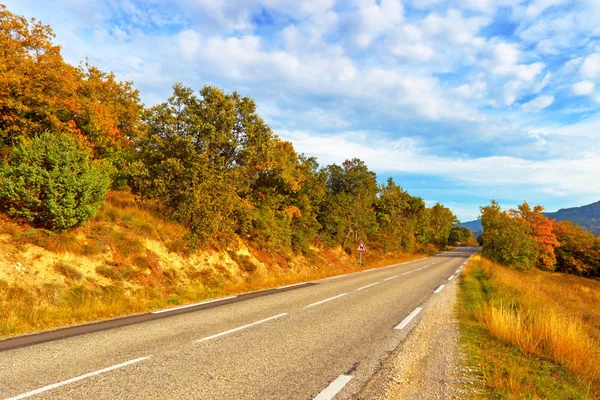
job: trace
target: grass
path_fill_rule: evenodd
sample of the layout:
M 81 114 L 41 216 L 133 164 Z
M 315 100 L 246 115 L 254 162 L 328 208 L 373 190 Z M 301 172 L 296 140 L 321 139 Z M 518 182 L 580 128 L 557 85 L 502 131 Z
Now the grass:
M 543 398 L 554 399 L 594 399 L 600 397 L 600 296 L 600 282 L 586 279 L 535 270 L 520 272 L 508 269 L 476 256 L 465 268 L 459 299 L 459 312 L 461 323 L 462 343 L 470 364 L 480 370 L 485 393 L 485 397 L 499 399 Z

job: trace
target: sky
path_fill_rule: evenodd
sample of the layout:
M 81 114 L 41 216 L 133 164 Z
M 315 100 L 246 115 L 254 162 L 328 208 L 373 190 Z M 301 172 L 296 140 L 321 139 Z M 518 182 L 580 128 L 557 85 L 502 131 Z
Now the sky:
M 512 208 L 524 201 L 542 205 L 549 211 L 588 204 L 600 199 L 600 0 L 146 0 L 0 0 L 14 13 L 38 19 L 52 26 L 64 57 L 74 65 L 86 59 L 104 70 L 114 71 L 119 79 L 133 81 L 147 107 L 168 99 L 175 81 L 198 90 L 208 84 L 254 98 L 259 112 L 277 135 L 292 142 L 299 152 L 316 157 L 322 166 L 356 157 L 365 161 L 383 183 L 391 175 L 400 186 L 432 205 L 439 201 L 450 208 L 462 222 L 478 218 L 480 206 L 495 198 L 503 207 Z

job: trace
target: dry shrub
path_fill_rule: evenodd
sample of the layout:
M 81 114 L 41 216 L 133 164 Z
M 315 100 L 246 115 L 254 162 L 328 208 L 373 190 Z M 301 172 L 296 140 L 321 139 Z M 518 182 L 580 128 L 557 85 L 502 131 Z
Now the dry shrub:
M 62 275 L 67 278 L 72 280 L 76 280 L 78 281 L 83 279 L 83 275 L 78 271 L 70 265 L 67 264 L 62 262 L 57 263 L 52 266 L 54 270 Z

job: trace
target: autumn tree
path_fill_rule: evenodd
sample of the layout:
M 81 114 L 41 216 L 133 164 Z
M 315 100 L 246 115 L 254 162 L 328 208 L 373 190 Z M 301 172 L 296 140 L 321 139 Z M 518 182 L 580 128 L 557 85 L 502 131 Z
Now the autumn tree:
M 449 236 L 448 241 L 450 245 L 464 245 L 473 242 L 472 233 L 469 228 L 462 226 L 454 225 L 456 226 L 452 226 Z
M 129 145 L 140 133 L 140 115 L 141 107 L 137 90 L 133 90 L 131 82 L 122 83 L 117 81 L 113 74 L 106 74 L 87 63 L 77 68 L 65 62 L 58 46 L 53 44 L 54 35 L 51 28 L 33 19 L 29 20 L 8 11 L 5 6 L 0 5 L 0 146 L 14 146 L 20 138 L 39 135 L 45 132 L 58 132 L 78 136 L 85 139 L 94 151 L 97 158 L 110 156 Z
M 543 213 L 543 206 L 537 205 L 532 209 L 527 202 L 518 206 L 518 210 L 513 211 L 514 215 L 524 221 L 528 227 L 531 236 L 537 245 L 537 266 L 542 269 L 553 270 L 556 262 L 556 258 L 554 248 L 560 244 L 553 230 L 553 220 L 548 219 Z

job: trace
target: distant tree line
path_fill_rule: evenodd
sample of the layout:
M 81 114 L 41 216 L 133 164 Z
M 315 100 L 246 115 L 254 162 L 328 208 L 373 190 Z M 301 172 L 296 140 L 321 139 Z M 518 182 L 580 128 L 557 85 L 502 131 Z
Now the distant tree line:
M 450 210 L 440 204 L 428 208 L 422 199 L 409 194 L 390 178 L 385 184 L 378 184 L 376 175 L 362 160 L 354 159 L 322 167 L 314 159 L 297 153 L 291 143 L 278 138 L 258 114 L 254 100 L 207 85 L 198 92 L 181 84 L 174 84 L 172 96 L 163 103 L 145 109 L 131 82 L 119 82 L 112 73 L 106 73 L 87 63 L 74 67 L 63 61 L 59 47 L 52 44 L 53 34 L 48 26 L 13 14 L 0 4 L 0 208 L 10 215 L 47 229 L 65 230 L 82 224 L 94 214 L 108 190 L 129 188 L 141 198 L 162 203 L 171 217 L 189 227 L 191 244 L 198 245 L 212 241 L 226 241 L 237 235 L 267 249 L 304 251 L 317 242 L 351 248 L 360 238 L 387 251 L 444 248 L 453 232 L 453 242 L 463 242 L 461 232 L 452 228 L 457 219 Z
M 544 207 L 538 206 L 531 208 L 527 202 L 519 205 L 517 210 L 503 211 L 495 200 L 489 206 L 481 207 L 481 218 L 483 229 L 483 254 L 489 258 L 505 265 L 520 269 L 537 268 L 585 276 L 600 276 L 600 237 L 596 237 L 589 231 L 570 221 L 556 221 L 549 219 L 542 212 Z

